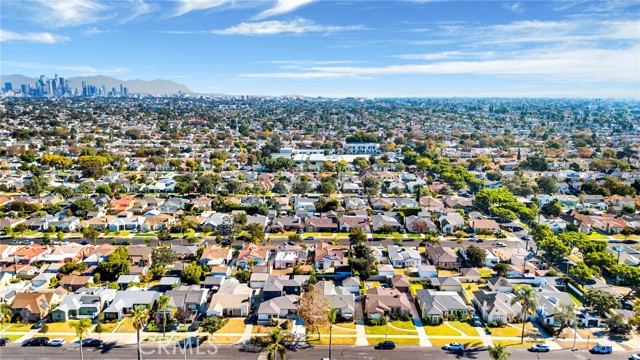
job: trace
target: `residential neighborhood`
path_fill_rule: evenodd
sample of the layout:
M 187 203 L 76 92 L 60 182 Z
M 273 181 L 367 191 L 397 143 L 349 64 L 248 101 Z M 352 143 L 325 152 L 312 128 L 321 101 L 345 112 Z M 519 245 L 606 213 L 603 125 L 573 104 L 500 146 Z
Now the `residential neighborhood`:
M 0 300 L 4 337 L 14 344 L 27 344 L 36 337 L 80 341 L 74 324 L 89 321 L 81 336 L 122 344 L 176 342 L 195 336 L 206 336 L 213 344 L 256 344 L 281 331 L 292 346 L 375 346 L 384 340 L 402 347 L 441 347 L 456 342 L 468 348 L 502 345 L 524 349 L 541 343 L 553 350 L 591 348 L 597 343 L 619 352 L 639 349 L 640 220 L 637 195 L 640 185 L 636 130 L 624 136 L 616 130 L 628 124 L 620 121 L 596 126 L 606 112 L 573 110 L 582 119 L 579 131 L 541 112 L 529 115 L 508 134 L 505 122 L 515 116 L 515 102 L 496 103 L 487 99 L 477 107 L 465 101 L 425 102 L 435 110 L 428 116 L 420 110 L 392 110 L 403 119 L 374 129 L 356 127 L 356 117 L 343 126 L 353 135 L 342 136 L 332 128 L 335 119 L 323 118 L 312 131 L 295 125 L 297 120 L 258 120 L 260 112 L 299 106 L 310 111 L 322 103 L 297 101 L 183 100 L 168 106 L 153 98 L 134 102 L 181 111 L 190 106 L 220 115 L 238 114 L 244 124 L 200 126 L 198 121 L 165 120 L 148 127 L 130 117 L 134 109 L 119 102 L 112 105 L 128 116 L 100 108 L 95 115 L 74 108 L 73 102 L 60 99 L 54 119 L 36 121 L 43 127 L 35 132 L 25 120 L 53 109 L 52 102 L 3 101 L 0 131 L 0 232 Z M 380 116 L 380 110 L 369 103 L 335 103 L 341 115 L 358 108 L 370 116 Z M 475 129 L 477 115 L 495 124 L 491 138 Z M 544 120 L 554 123 L 559 133 L 536 136 Z M 447 120 L 453 105 L 467 110 L 458 122 Z M 272 129 L 248 133 L 248 125 Z M 436 117 L 445 125 L 429 130 Z M 97 106 L 101 101 L 87 98 L 85 105 Z M 571 113 L 570 102 L 562 105 L 565 113 Z

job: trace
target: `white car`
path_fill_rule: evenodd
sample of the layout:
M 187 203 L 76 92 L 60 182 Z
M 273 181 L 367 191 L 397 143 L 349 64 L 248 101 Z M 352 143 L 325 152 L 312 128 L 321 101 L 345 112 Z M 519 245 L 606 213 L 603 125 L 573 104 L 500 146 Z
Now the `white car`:
M 54 339 L 50 340 L 48 345 L 50 346 L 59 347 L 66 343 L 66 339 L 62 338 L 57 338 L 59 339 Z
M 629 358 L 629 360 L 640 360 L 640 353 L 636 354 L 632 354 Z
M 542 344 L 534 344 L 536 345 L 532 345 L 529 350 L 533 352 L 546 352 L 550 351 L 550 347 L 548 345 Z
M 444 351 L 445 350 L 454 351 L 462 351 L 466 348 L 465 347 L 463 344 L 455 342 L 453 342 L 443 346 Z

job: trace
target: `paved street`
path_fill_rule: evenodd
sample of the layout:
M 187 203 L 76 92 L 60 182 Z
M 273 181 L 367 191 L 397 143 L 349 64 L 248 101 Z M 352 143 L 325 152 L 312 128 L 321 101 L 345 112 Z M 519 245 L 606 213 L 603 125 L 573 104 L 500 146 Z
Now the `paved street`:
M 483 350 L 466 352 L 462 354 L 446 352 L 436 347 L 402 347 L 391 351 L 387 350 L 376 350 L 369 346 L 364 347 L 348 346 L 334 346 L 332 357 L 337 360 L 342 359 L 369 360 L 377 359 L 384 360 L 407 360 L 423 358 L 480 360 L 489 359 L 487 351 Z M 60 348 L 24 348 L 12 343 L 9 347 L 0 348 L 0 359 L 23 359 L 27 360 L 46 359 L 69 359 L 80 358 L 77 344 L 68 344 Z M 628 359 L 630 352 L 618 352 L 611 355 L 594 355 L 584 351 L 559 350 L 541 354 L 531 353 L 523 349 L 511 348 L 512 359 L 561 360 L 585 360 L 589 359 L 616 360 Z M 216 348 L 209 346 L 203 346 L 197 349 L 188 349 L 186 359 L 218 359 L 251 360 L 267 358 L 263 354 L 253 351 L 245 351 L 239 346 L 224 345 Z M 136 358 L 136 345 L 129 345 L 121 346 L 117 345 L 100 349 L 84 349 L 84 359 L 116 360 Z M 162 348 L 148 344 L 143 344 L 143 359 L 149 360 L 156 359 L 184 359 L 185 355 L 182 350 L 173 346 Z M 287 359 L 311 359 L 318 360 L 328 357 L 328 346 L 317 346 L 312 348 L 295 351 L 288 351 Z

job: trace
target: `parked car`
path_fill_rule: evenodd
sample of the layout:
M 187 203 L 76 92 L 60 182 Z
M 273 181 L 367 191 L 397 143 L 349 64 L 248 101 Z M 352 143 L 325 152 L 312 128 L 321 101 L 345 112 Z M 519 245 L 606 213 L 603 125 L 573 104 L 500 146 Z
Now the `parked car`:
M 548 345 L 544 344 L 533 344 L 529 349 L 529 351 L 536 352 L 546 352 L 550 351 L 550 347 Z
M 482 327 L 482 322 L 478 315 L 474 315 L 473 318 L 473 326 L 478 327 Z
M 463 344 L 455 342 L 453 342 L 443 346 L 444 351 L 445 350 L 452 351 L 464 351 L 465 347 Z
M 470 238 L 475 239 L 477 238 L 477 235 L 475 233 L 471 233 L 470 236 Z
M 189 347 L 194 348 L 200 346 L 202 342 L 198 336 L 192 336 L 179 341 L 178 340 L 177 346 L 183 348 L 187 348 Z
M 119 241 L 115 241 L 114 240 L 113 245 L 130 245 L 130 242 L 126 240 L 120 240 Z
M 298 229 L 297 232 L 297 234 L 303 234 L 304 230 L 302 229 Z
M 79 242 L 81 243 L 79 244 L 84 245 L 89 245 L 90 242 L 86 240 L 83 240 Z
M 50 340 L 46 337 L 36 337 L 23 342 L 23 346 L 28 346 L 26 347 L 37 346 L 48 346 Z
M 382 350 L 391 350 L 395 349 L 396 344 L 392 341 L 385 341 L 378 343 L 375 347 L 375 349 Z
M 87 338 L 88 339 L 83 339 L 82 344 L 83 347 L 92 347 L 96 348 L 101 346 L 105 343 L 101 340 L 97 339 Z
M 493 245 L 500 248 L 504 248 L 508 246 L 507 245 L 501 242 L 498 242 Z
M 608 345 L 605 345 L 597 344 L 590 350 L 592 353 L 601 354 L 612 354 L 613 351 L 612 346 Z
M 0 346 L 5 346 L 9 344 L 10 343 L 10 339 L 8 338 L 0 338 Z
M 48 345 L 50 346 L 59 347 L 65 344 L 66 343 L 66 339 L 62 338 L 58 338 L 50 340 Z
M 46 323 L 46 321 L 45 320 L 41 320 L 37 322 L 32 326 L 32 329 L 41 329 Z
M 632 354 L 629 358 L 629 360 L 640 360 L 640 353 L 636 354 Z
M 314 236 L 308 236 L 304 239 L 307 240 L 311 241 L 315 240 L 315 237 Z

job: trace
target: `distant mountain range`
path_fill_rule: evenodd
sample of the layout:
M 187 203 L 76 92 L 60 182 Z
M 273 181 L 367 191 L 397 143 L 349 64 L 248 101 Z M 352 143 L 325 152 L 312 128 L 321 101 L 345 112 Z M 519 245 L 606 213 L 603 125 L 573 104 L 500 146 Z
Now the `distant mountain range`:
M 77 88 L 80 92 L 82 88 L 82 82 L 85 81 L 89 85 L 94 85 L 101 88 L 103 84 L 108 92 L 114 87 L 119 91 L 121 84 L 129 89 L 129 93 L 140 93 L 156 95 L 173 94 L 180 92 L 185 93 L 191 93 L 191 90 L 185 85 L 169 80 L 149 80 L 151 81 L 137 79 L 131 80 L 122 80 L 106 76 L 99 75 L 97 76 L 75 77 L 65 78 L 65 81 L 69 83 L 69 87 L 72 91 Z M 12 75 L 0 75 L 0 81 L 3 87 L 6 82 L 11 82 L 14 89 L 19 88 L 23 84 L 28 84 L 33 87 L 38 79 L 18 74 Z

